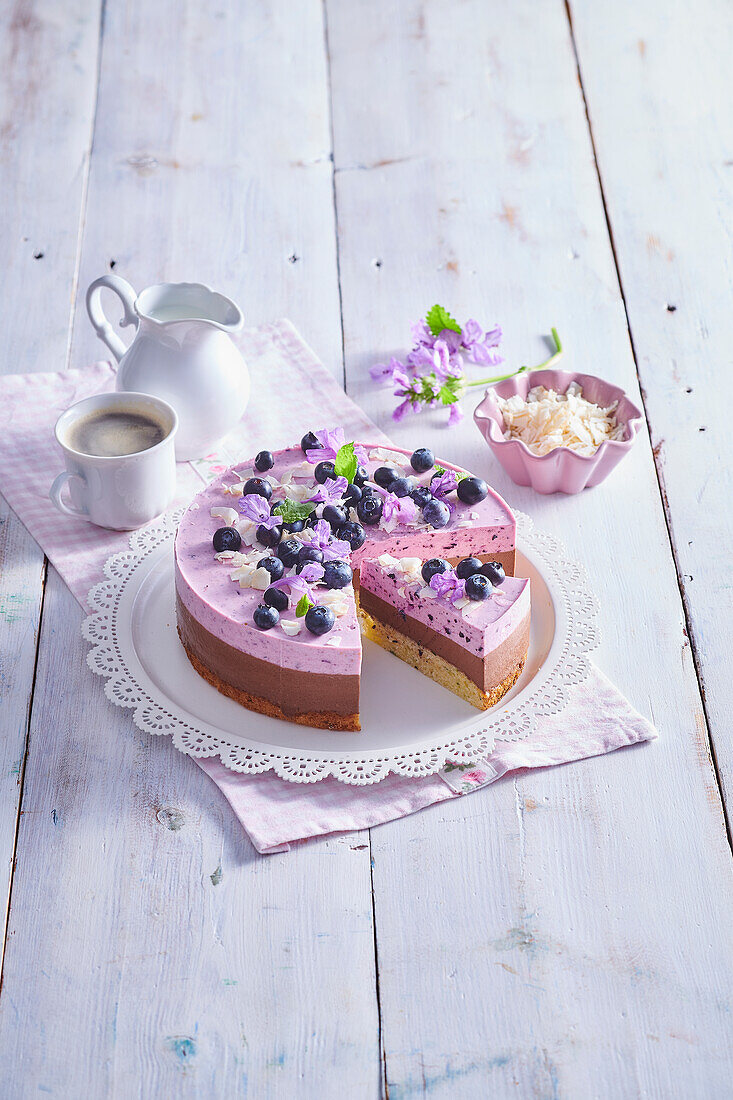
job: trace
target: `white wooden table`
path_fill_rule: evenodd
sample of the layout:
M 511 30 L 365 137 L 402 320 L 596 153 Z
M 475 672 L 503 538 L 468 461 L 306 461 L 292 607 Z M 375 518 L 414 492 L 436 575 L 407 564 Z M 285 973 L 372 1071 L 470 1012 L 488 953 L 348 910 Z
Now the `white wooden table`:
M 11 511 L 0 511 L 0 860 L 6 871 L 7 914 L 0 995 L 0 1090 L 4 1097 L 379 1097 L 729 1097 L 733 1089 L 733 886 L 725 804 L 733 795 L 730 633 L 731 463 L 729 413 L 731 366 L 731 9 L 725 2 L 459 0 L 213 0 L 212 5 L 169 0 L 10 0 L 0 7 L 1 370 L 11 372 L 81 367 L 101 354 L 83 311 L 84 287 L 112 267 L 137 285 L 194 277 L 234 295 L 253 324 L 288 315 L 349 392 L 400 444 L 425 443 L 482 474 L 586 563 L 605 614 L 599 664 L 661 732 L 656 744 L 557 769 L 527 774 L 371 832 L 303 844 L 285 856 L 258 857 L 211 781 L 164 739 L 144 738 L 86 670 L 78 606 Z M 367 366 L 406 345 L 409 321 L 438 299 L 458 316 L 502 323 L 511 364 L 543 358 L 542 334 L 556 324 L 567 346 L 566 365 L 609 377 L 643 400 L 650 430 L 607 484 L 580 497 L 539 498 L 512 485 L 490 457 L 469 418 L 450 434 L 426 419 L 391 428 L 389 397 L 368 384 Z

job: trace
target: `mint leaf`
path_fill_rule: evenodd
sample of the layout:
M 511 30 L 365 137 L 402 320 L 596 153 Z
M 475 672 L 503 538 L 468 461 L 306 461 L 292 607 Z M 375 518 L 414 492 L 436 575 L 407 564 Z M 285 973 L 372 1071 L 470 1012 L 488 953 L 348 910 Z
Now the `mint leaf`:
M 308 611 L 313 605 L 308 597 L 305 593 L 300 599 L 296 607 L 296 617 L 304 617 Z
M 296 502 L 286 499 L 275 506 L 274 514 L 281 516 L 284 523 L 293 523 L 306 520 L 311 513 L 315 510 L 316 505 L 312 502 Z
M 438 337 L 446 329 L 461 334 L 461 327 L 445 308 L 436 303 L 428 312 L 425 319 L 428 326 L 433 336 Z
M 349 442 L 340 447 L 337 453 L 334 464 L 336 476 L 344 476 L 350 484 L 356 475 L 358 464 L 354 451 L 354 442 Z
M 447 386 L 443 385 L 439 391 L 439 396 L 440 400 L 443 405 L 450 405 L 459 400 L 458 395 Z
M 434 472 L 431 476 L 431 480 L 437 476 L 441 476 L 447 471 L 442 467 L 437 464 L 434 468 Z

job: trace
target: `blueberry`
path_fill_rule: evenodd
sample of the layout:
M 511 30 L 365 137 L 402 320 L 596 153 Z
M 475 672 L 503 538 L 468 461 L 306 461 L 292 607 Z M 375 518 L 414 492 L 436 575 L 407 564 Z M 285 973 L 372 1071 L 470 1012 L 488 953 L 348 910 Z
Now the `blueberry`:
M 488 487 L 486 482 L 479 478 L 475 477 L 467 477 L 459 481 L 457 489 L 457 494 L 460 500 L 465 503 L 470 505 L 475 504 L 485 499 L 488 494 Z
M 331 525 L 332 528 L 337 528 L 343 525 L 347 519 L 347 514 L 345 509 L 339 506 L 329 504 L 324 507 L 322 514 L 322 518 Z
M 272 548 L 277 547 L 282 537 L 282 526 L 278 525 L 272 528 L 265 527 L 264 525 L 259 525 L 256 530 L 256 537 L 258 542 L 264 546 Z
M 388 491 L 399 498 L 407 497 L 412 492 L 413 484 L 409 478 L 399 477 L 388 486 Z
M 272 581 L 276 581 L 282 577 L 284 573 L 284 565 L 280 558 L 276 556 L 270 556 L 260 559 L 257 564 L 259 568 L 265 568 L 270 574 Z
M 476 573 L 467 578 L 465 584 L 465 593 L 468 598 L 475 601 L 485 600 L 491 593 L 492 589 L 492 585 L 489 579 L 481 573 Z
M 267 630 L 277 625 L 280 619 L 279 611 L 275 607 L 265 604 L 261 604 L 254 611 L 253 618 L 255 625 L 262 630 Z
M 286 539 L 281 541 L 277 547 L 276 553 L 286 568 L 290 568 L 296 565 L 298 560 L 298 555 L 301 548 L 301 544 L 298 540 L 292 539 Z
M 433 495 L 427 486 L 419 486 L 410 493 L 410 497 L 420 509 L 423 509 L 427 503 L 433 499 Z
M 254 462 L 254 467 L 260 472 L 268 472 L 274 465 L 274 458 L 272 453 L 266 450 L 262 450 L 256 456 Z
M 289 599 L 285 591 L 271 587 L 265 590 L 263 597 L 265 604 L 281 613 L 289 608 Z
M 433 499 L 424 506 L 422 514 L 424 519 L 434 528 L 442 528 L 446 526 L 450 519 L 450 511 L 446 503 L 437 499 Z
M 298 568 L 309 562 L 318 563 L 322 563 L 324 555 L 321 550 L 312 546 L 301 546 L 298 555 Z
M 506 576 L 505 571 L 501 564 L 497 562 L 488 562 L 483 565 L 480 572 L 494 585 L 498 585 L 502 583 Z
M 443 559 L 439 558 L 432 558 L 423 563 L 421 572 L 425 583 L 428 585 L 433 575 L 442 574 L 450 569 L 449 563 Z
M 315 510 L 309 514 L 303 522 L 305 528 L 314 528 L 318 521 L 318 516 Z
M 429 470 L 435 465 L 435 460 L 433 452 L 427 448 L 420 448 L 413 453 L 410 460 L 411 465 L 414 470 L 421 473 Z
M 352 581 L 353 575 L 352 569 L 348 563 L 340 560 L 329 560 L 324 565 L 324 572 L 323 583 L 330 589 L 340 589 L 345 587 Z
M 354 484 L 361 488 L 368 479 L 368 472 L 366 466 L 358 466 L 354 479 Z
M 302 437 L 300 445 L 301 449 L 304 453 L 308 450 L 313 449 L 322 449 L 322 445 L 312 431 L 309 431 Z
M 350 483 L 343 498 L 343 504 L 345 508 L 356 507 L 362 496 L 362 489 L 355 483 Z
M 347 541 L 351 547 L 352 551 L 358 550 L 365 543 L 366 535 L 363 527 L 360 523 L 349 521 L 336 531 L 338 538 Z
M 473 575 L 481 572 L 483 563 L 477 558 L 473 557 L 468 557 L 459 562 L 455 571 L 458 577 L 465 580 Z
M 314 474 L 316 481 L 320 484 L 325 484 L 326 480 L 330 479 L 334 480 L 336 478 L 334 462 L 330 461 L 324 461 L 317 464 L 315 468 Z
M 376 469 L 373 476 L 373 480 L 382 488 L 387 488 L 390 484 L 401 476 L 398 470 L 392 467 L 384 466 Z
M 332 629 L 335 623 L 335 617 L 333 611 L 329 608 L 318 605 L 310 608 L 306 614 L 305 621 L 306 628 L 313 634 L 318 636 L 326 633 Z
M 301 520 L 297 520 L 292 522 L 283 524 L 283 530 L 290 533 L 294 533 L 302 531 L 304 527 L 304 522 Z
M 357 506 L 357 515 L 362 524 L 373 525 L 378 524 L 383 512 L 383 506 L 382 499 L 375 495 L 373 496 L 363 497 Z
M 214 548 L 218 553 L 225 551 L 238 551 L 241 546 L 241 537 L 238 531 L 232 527 L 222 527 L 215 532 L 212 540 Z
M 270 484 L 262 478 L 253 477 L 246 481 L 243 488 L 243 495 L 250 495 L 254 494 L 262 496 L 265 500 L 269 501 L 272 494 L 272 488 Z
M 361 489 L 362 499 L 368 496 L 372 496 L 376 495 L 376 490 L 374 485 L 370 483 L 365 483 L 360 487 Z

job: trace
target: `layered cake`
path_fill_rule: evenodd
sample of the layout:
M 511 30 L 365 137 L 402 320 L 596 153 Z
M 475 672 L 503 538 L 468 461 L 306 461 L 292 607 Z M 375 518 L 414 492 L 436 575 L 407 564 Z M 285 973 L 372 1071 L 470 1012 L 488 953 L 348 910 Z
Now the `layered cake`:
M 342 730 L 359 730 L 359 689 L 362 653 L 358 603 L 361 580 L 364 628 L 378 641 L 482 708 L 496 702 L 519 674 L 526 653 L 530 592 L 526 581 L 514 581 L 516 521 L 506 503 L 480 479 L 448 463 L 438 463 L 425 447 L 414 452 L 347 441 L 341 428 L 306 434 L 299 445 L 274 453 L 262 451 L 251 461 L 233 466 L 196 496 L 181 520 L 174 545 L 178 632 L 193 667 L 220 691 L 255 711 L 307 725 Z M 420 562 L 420 579 L 401 574 L 393 563 Z M 398 620 L 384 610 L 388 604 L 396 607 Z M 430 573 L 436 559 L 446 568 Z M 441 623 L 433 627 L 439 605 Z M 426 653 L 436 657 L 428 668 Z

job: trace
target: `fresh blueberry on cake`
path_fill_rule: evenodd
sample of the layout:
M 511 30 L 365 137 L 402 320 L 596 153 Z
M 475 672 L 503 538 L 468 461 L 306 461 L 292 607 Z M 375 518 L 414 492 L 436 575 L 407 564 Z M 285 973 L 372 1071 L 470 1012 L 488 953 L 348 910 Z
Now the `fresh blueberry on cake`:
M 274 464 L 274 459 L 272 453 L 266 450 L 263 450 L 258 453 L 254 460 L 253 466 L 258 472 L 262 473 L 266 472 L 272 468 Z
M 236 528 L 230 527 L 224 527 L 218 529 L 213 536 L 213 545 L 216 552 L 231 551 L 238 551 L 241 546 L 241 537 Z
M 201 492 L 183 516 L 175 540 L 175 561 L 178 631 L 192 666 L 220 691 L 255 711 L 302 724 L 341 730 L 359 730 L 359 696 L 363 632 L 480 708 L 492 705 L 518 676 L 526 655 L 529 624 L 529 582 L 515 578 L 515 520 L 506 503 L 480 479 L 445 462 L 438 464 L 427 447 L 411 451 L 347 440 L 342 429 L 307 432 L 298 445 L 277 452 L 261 451 L 254 459 L 234 465 Z

